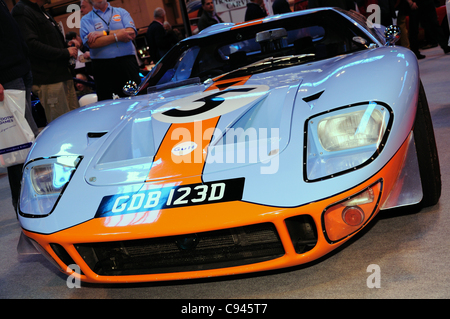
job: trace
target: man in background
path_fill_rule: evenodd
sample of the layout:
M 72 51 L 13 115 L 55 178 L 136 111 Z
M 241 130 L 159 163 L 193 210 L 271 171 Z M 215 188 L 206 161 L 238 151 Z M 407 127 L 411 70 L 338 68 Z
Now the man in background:
M 267 13 L 264 6 L 263 0 L 249 0 L 251 1 L 247 3 L 247 7 L 245 15 L 245 21 L 249 21 L 251 20 L 263 18 L 267 16 Z
M 25 118 L 36 137 L 38 130 L 32 115 L 31 104 L 31 95 L 32 79 L 31 68 L 28 56 L 28 49 L 20 32 L 19 27 L 14 19 L 11 15 L 4 1 L 0 0 L 0 40 L 1 44 L 0 49 L 0 102 L 4 101 L 4 90 L 9 89 L 23 90 L 26 91 L 26 97 Z M 19 199 L 21 183 L 23 164 L 18 164 L 7 168 L 12 198 L 12 205 L 17 213 L 17 204 Z
M 199 21 L 198 22 L 198 27 L 199 31 L 200 31 L 212 25 L 223 22 L 221 18 L 216 14 L 214 5 L 213 0 L 202 0 L 201 3 L 202 3 L 202 7 L 203 13 L 202 13 Z
M 77 91 L 77 97 L 80 98 L 85 95 L 93 93 L 95 93 L 94 91 L 89 84 L 89 80 L 86 74 L 81 73 L 77 73 L 76 76 L 76 84 L 75 84 Z
M 274 14 L 280 14 L 287 13 L 291 12 L 290 6 L 287 0 L 275 0 L 272 5 L 272 9 Z
M 83 16 L 90 12 L 92 9 L 93 8 L 92 5 L 89 0 L 81 0 L 80 5 L 80 10 L 81 16 Z
M 409 13 L 409 36 L 410 48 L 415 54 L 418 59 L 422 59 L 426 57 L 419 52 L 419 41 L 418 37 L 419 33 L 419 24 L 424 28 L 426 34 L 428 34 L 433 42 L 438 44 L 444 52 L 446 54 L 450 52 L 450 48 L 448 45 L 448 40 L 444 35 L 443 31 L 438 22 L 435 4 L 433 0 L 408 0 L 407 3 L 410 8 Z
M 135 39 L 137 32 L 134 22 L 129 13 L 124 8 L 113 7 L 105 0 L 91 0 L 93 7 L 91 11 L 81 18 L 81 24 L 80 35 L 84 45 L 89 47 L 97 93 L 99 101 L 113 98 L 113 94 L 124 97 L 123 88 L 128 81 L 133 81 L 140 84 L 139 69 L 135 55 L 135 47 L 132 41 Z
M 150 49 L 150 56 L 153 62 L 156 63 L 179 41 L 170 33 L 166 32 L 164 25 L 166 13 L 164 9 L 159 7 L 154 10 L 154 19 L 149 26 L 146 35 L 148 45 Z
M 71 72 L 69 68 L 69 59 L 72 57 L 76 59 L 78 52 L 78 48 L 74 47 L 68 47 L 65 41 L 63 33 L 58 24 L 52 17 L 43 7 L 45 4 L 50 3 L 50 0 L 20 0 L 14 7 L 12 11 L 12 15 L 18 23 L 21 33 L 29 49 L 29 54 L 33 79 L 33 92 L 38 95 L 45 111 L 46 117 L 48 123 L 67 112 L 75 109 L 79 107 Z

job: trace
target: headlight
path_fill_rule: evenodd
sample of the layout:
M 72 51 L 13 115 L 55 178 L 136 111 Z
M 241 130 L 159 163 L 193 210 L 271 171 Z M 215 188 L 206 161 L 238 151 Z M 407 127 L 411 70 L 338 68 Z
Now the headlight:
M 20 201 L 20 211 L 22 215 L 33 217 L 43 217 L 49 215 L 53 210 L 56 204 L 70 180 L 82 157 L 74 156 L 60 156 L 49 158 L 41 159 L 28 163 L 24 168 Z
M 370 102 L 338 109 L 332 112 L 323 113 L 309 119 L 307 123 L 306 154 L 305 173 L 307 182 L 319 179 L 328 178 L 358 168 L 372 160 L 380 153 L 385 143 L 392 120 L 392 115 L 386 104 Z

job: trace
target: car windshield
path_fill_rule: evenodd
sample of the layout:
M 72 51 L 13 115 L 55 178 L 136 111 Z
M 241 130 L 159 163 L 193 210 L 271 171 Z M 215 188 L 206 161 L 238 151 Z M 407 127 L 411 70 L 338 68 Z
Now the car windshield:
M 373 38 L 337 11 L 329 9 L 316 11 L 300 15 L 289 15 L 261 23 L 236 24 L 227 31 L 209 35 L 193 37 L 180 42 L 157 64 L 149 76 L 149 87 L 164 87 L 179 83 L 185 83 L 189 79 L 198 78 L 202 81 L 222 75 L 232 77 L 250 75 L 300 64 L 320 60 L 369 48 L 374 42 Z

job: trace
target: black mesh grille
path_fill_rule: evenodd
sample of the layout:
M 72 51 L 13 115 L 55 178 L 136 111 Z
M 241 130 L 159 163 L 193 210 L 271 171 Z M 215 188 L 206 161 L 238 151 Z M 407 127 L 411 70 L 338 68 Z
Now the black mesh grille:
M 228 267 L 255 263 L 280 257 L 284 255 L 284 250 L 274 225 L 269 223 L 255 225 L 223 230 L 177 236 L 126 241 L 83 244 L 76 244 L 75 247 L 92 270 L 99 275 L 113 276 L 118 275 L 132 275 L 176 272 L 202 270 Z

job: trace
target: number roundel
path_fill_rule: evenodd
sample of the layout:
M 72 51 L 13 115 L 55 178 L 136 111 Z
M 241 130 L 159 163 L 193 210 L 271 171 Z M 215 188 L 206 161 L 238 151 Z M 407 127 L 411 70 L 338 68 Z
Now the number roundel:
M 243 85 L 245 86 L 232 87 L 222 91 L 216 90 L 198 93 L 181 99 L 175 100 L 165 104 L 153 112 L 153 118 L 159 121 L 169 123 L 186 123 L 210 119 L 230 112 L 238 109 L 253 102 L 268 92 L 270 88 L 266 85 Z

